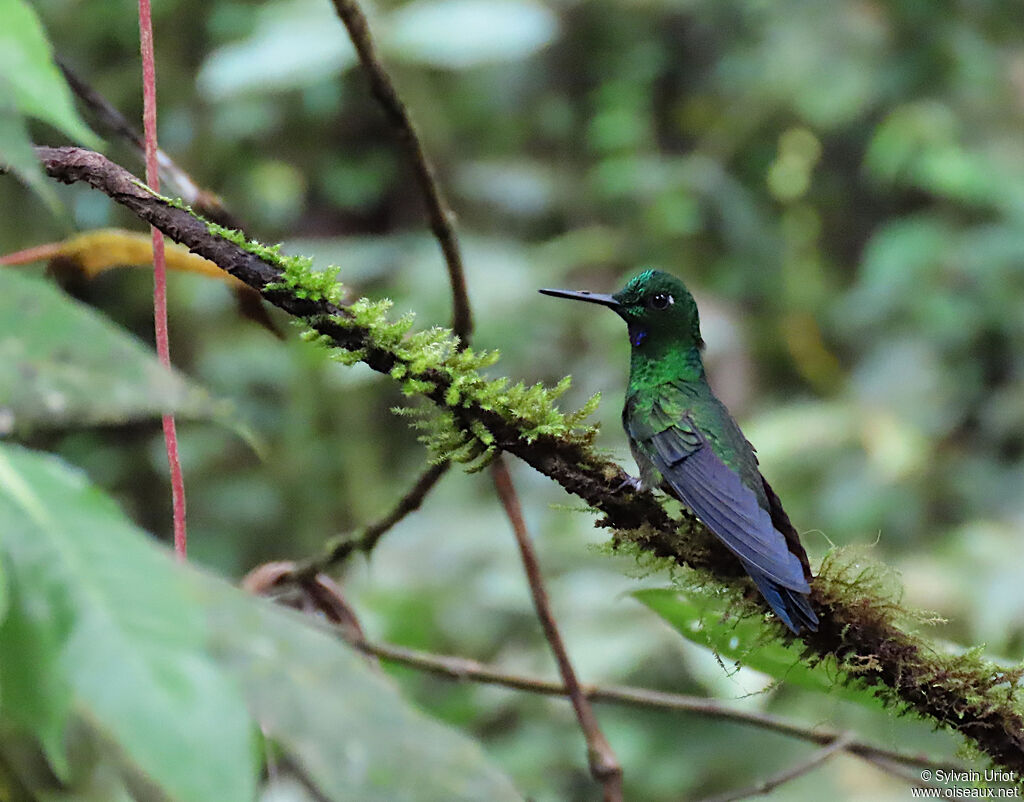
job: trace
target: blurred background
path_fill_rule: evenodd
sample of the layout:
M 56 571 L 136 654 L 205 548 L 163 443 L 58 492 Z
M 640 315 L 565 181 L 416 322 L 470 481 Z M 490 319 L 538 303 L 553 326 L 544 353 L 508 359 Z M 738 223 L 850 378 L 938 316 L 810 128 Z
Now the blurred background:
M 746 0 L 539 3 L 528 0 L 414 0 L 367 7 L 384 59 L 413 115 L 458 219 L 477 328 L 473 344 L 504 354 L 492 373 L 532 382 L 574 376 L 566 408 L 602 391 L 600 445 L 633 471 L 619 419 L 629 346 L 616 316 L 540 297 L 542 285 L 612 292 L 642 266 L 666 269 L 685 279 L 700 303 L 712 383 L 739 420 L 816 563 L 832 545 L 857 546 L 900 572 L 906 602 L 949 619 L 929 634 L 1017 661 L 1024 647 L 1024 570 L 1019 563 L 1024 495 L 1024 13 L 1016 2 Z M 245 223 L 248 235 L 339 266 L 351 293 L 393 297 L 397 311 L 415 310 L 420 327 L 448 322 L 450 303 L 443 262 L 427 230 L 411 171 L 358 69 L 343 28 L 326 0 L 154 0 L 161 146 Z M 263 560 L 309 556 L 330 536 L 365 525 L 388 510 L 419 474 L 427 454 L 389 408 L 406 403 L 393 382 L 359 366 L 346 369 L 300 341 L 283 317 L 284 342 L 236 314 L 229 290 L 200 276 L 171 276 L 171 357 L 179 368 L 236 407 L 238 420 L 262 443 L 263 458 L 235 431 L 213 423 L 180 424 L 193 560 L 235 578 Z M 565 637 L 583 680 L 634 684 L 711 696 L 860 734 L 882 744 L 952 755 L 957 741 L 914 721 L 771 683 L 753 671 L 726 672 L 713 655 L 687 643 L 627 594 L 667 580 L 597 551 L 609 535 L 549 481 L 516 463 L 513 467 Z M 371 555 L 346 568 L 343 583 L 371 638 L 494 662 L 512 671 L 555 673 L 529 602 L 514 543 L 487 476 L 455 471 Z M 627 797 L 660 802 L 733 788 L 767 776 L 808 754 L 809 746 L 731 723 L 605 706 L 597 711 L 625 768 Z M 593 799 L 581 737 L 566 703 L 395 670 L 407 693 L 436 715 L 473 734 L 534 800 Z M 172 524 L 159 422 L 152 425 L 33 435 L 33 442 L 61 453 L 116 496 L 134 520 L 166 539 Z M 136 17 L 127 4 L 41 0 L 36 4 L 56 51 L 132 120 L 142 119 Z M 142 228 L 97 192 L 61 187 L 65 213 L 59 218 L 14 181 L 0 182 L 0 253 L 108 225 Z M 906 799 L 906 786 L 850 758 L 839 758 L 776 794 L 779 799 Z M 123 269 L 75 287 L 74 293 L 151 342 L 151 279 L 145 271 Z M 141 175 L 139 156 L 120 141 L 107 140 L 106 154 Z M 38 128 L 37 142 L 62 143 L 51 130 Z

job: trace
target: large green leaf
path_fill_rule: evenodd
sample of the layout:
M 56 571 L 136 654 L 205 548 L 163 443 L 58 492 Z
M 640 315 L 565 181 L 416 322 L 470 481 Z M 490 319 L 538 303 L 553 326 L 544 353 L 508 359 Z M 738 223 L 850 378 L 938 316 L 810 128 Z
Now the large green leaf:
M 324 800 L 380 800 L 520 800 L 510 781 L 486 760 L 479 745 L 409 707 L 388 680 L 331 633 L 321 630 L 307 618 L 250 596 L 220 580 L 180 565 L 123 518 L 112 502 L 56 458 L 0 443 L 0 562 L 8 571 L 9 609 L 0 629 L 0 733 L 15 724 L 41 742 L 57 773 L 95 784 L 96 777 L 122 773 L 129 785 L 144 775 L 172 800 L 252 800 L 258 774 L 246 706 L 266 740 L 275 745 Z M 92 749 L 91 759 L 102 763 L 87 770 L 62 754 L 62 742 L 81 742 L 81 730 L 99 732 L 124 758 L 111 757 L 109 748 Z M 76 737 L 61 739 L 69 724 Z M 0 740 L 0 756 L 11 757 Z M 33 670 L 40 682 L 25 681 Z
M 284 750 L 328 799 L 389 802 L 395 799 L 446 802 L 486 800 L 493 802 L 521 799 L 509 780 L 486 760 L 479 745 L 416 711 L 403 701 L 387 678 L 369 668 L 364 658 L 341 643 L 335 635 L 310 625 L 309 619 L 244 595 L 211 579 L 205 584 L 210 596 L 206 605 L 212 617 L 216 651 L 241 683 L 264 733 Z
M 0 160 L 8 165 L 28 184 L 52 204 L 54 196 L 50 191 L 38 161 L 34 158 L 23 118 L 32 117 L 46 122 L 81 144 L 96 148 L 100 141 L 84 124 L 75 110 L 68 87 L 53 60 L 49 43 L 36 13 L 26 0 L 0 0 L 0 120 Z
M 879 709 L 882 705 L 869 689 L 844 685 L 834 661 L 830 658 L 811 666 L 802 655 L 803 649 L 797 644 L 785 645 L 767 634 L 763 623 L 756 618 L 727 617 L 723 600 L 710 594 L 698 593 L 688 594 L 676 589 L 647 589 L 634 592 L 636 598 L 659 615 L 688 640 L 710 649 L 723 659 L 760 671 L 780 681 L 825 693 Z
M 9 567 L 16 603 L 0 633 L 0 661 L 5 667 L 0 709 L 20 724 L 33 728 L 59 771 L 64 758 L 54 735 L 72 708 L 121 749 L 130 769 L 160 785 L 171 799 L 186 802 L 252 800 L 257 776 L 252 746 L 253 728 L 237 686 L 205 652 L 206 628 L 201 610 L 194 604 L 186 578 L 160 550 L 127 521 L 112 502 L 59 460 L 14 446 L 0 445 L 0 547 Z M 47 680 L 37 687 L 8 682 L 11 676 L 25 675 L 32 660 L 35 673 Z M 10 630 L 16 608 L 20 613 L 16 630 Z M 47 703 L 45 694 L 53 694 L 60 702 Z M 32 706 L 44 708 L 29 716 Z M 38 644 L 26 654 L 25 645 Z
M 4 76 L 0 74 L 0 164 L 5 165 L 44 200 L 51 210 L 56 210 L 58 203 L 56 193 L 46 177 L 36 156 L 27 129 L 25 119 L 19 111 L 14 96 L 13 89 Z
M 0 629 L 0 710 L 5 718 L 18 727 L 33 733 L 48 756 L 50 763 L 59 776 L 65 776 L 69 770 L 63 743 L 72 701 L 72 691 L 60 666 L 62 646 L 68 635 L 71 617 L 66 596 L 60 593 L 38 593 L 39 589 L 22 588 L 16 571 L 9 585 L 8 607 Z
M 0 271 L 0 434 L 23 433 L 36 428 L 60 428 L 123 423 L 158 416 L 168 411 L 189 418 L 229 418 L 230 406 L 216 400 L 177 372 L 164 369 L 151 350 L 88 307 L 68 297 L 50 282 L 7 269 Z

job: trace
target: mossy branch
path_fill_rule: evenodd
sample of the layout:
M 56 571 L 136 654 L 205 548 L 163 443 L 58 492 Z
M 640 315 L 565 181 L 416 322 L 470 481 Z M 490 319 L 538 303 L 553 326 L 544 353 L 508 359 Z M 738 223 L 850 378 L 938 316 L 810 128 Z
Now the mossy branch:
M 400 383 L 405 393 L 427 397 L 439 412 L 420 422 L 438 457 L 480 461 L 500 450 L 514 454 L 604 514 L 598 523 L 615 531 L 614 541 L 704 572 L 730 587 L 749 588 L 736 563 L 692 517 L 670 515 L 652 494 L 620 489 L 626 476 L 619 466 L 599 456 L 592 447 L 594 430 L 582 425 L 595 400 L 579 413 L 563 414 L 554 403 L 568 382 L 552 388 L 522 386 L 484 378 L 480 371 L 494 362 L 496 355 L 457 349 L 458 341 L 450 331 L 438 328 L 412 333 L 412 318 L 389 319 L 389 303 L 361 300 L 345 307 L 333 272 L 314 272 L 307 260 L 293 259 L 198 218 L 187 209 L 151 192 L 127 171 L 97 153 L 77 148 L 36 148 L 48 175 L 66 183 L 85 181 L 186 247 L 210 260 L 310 327 L 309 337 L 337 350 L 339 362 L 361 361 Z M 848 673 L 843 681 L 870 684 L 889 703 L 924 716 L 961 733 L 998 764 L 1024 774 L 1024 722 L 1019 685 L 1024 670 L 1001 668 L 975 655 L 944 655 L 905 625 L 908 618 L 891 598 L 867 582 L 857 567 L 826 562 L 812 586 L 812 599 L 821 619 L 820 630 L 803 638 L 810 661 L 834 654 Z M 777 624 L 778 637 L 791 637 Z M 751 592 L 749 605 L 760 604 Z

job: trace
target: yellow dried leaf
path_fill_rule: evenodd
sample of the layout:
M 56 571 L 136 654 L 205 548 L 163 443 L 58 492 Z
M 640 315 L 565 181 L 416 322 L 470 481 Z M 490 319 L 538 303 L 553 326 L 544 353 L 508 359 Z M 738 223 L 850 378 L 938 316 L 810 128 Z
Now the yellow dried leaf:
M 41 245 L 0 258 L 1 265 L 17 265 L 35 261 L 60 259 L 75 265 L 89 280 L 109 269 L 126 266 L 147 267 L 153 263 L 151 235 L 120 229 L 96 229 L 59 242 Z M 199 274 L 235 287 L 245 285 L 208 260 L 191 252 L 181 244 L 165 241 L 167 270 Z

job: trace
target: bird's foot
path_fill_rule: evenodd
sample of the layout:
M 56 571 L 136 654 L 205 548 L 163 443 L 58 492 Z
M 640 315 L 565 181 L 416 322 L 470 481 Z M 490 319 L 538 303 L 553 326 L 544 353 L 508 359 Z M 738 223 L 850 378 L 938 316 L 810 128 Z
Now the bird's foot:
M 642 492 L 645 489 L 641 477 L 635 477 L 627 474 L 626 479 L 619 484 L 614 490 L 616 493 L 628 488 L 629 489 L 636 493 Z

